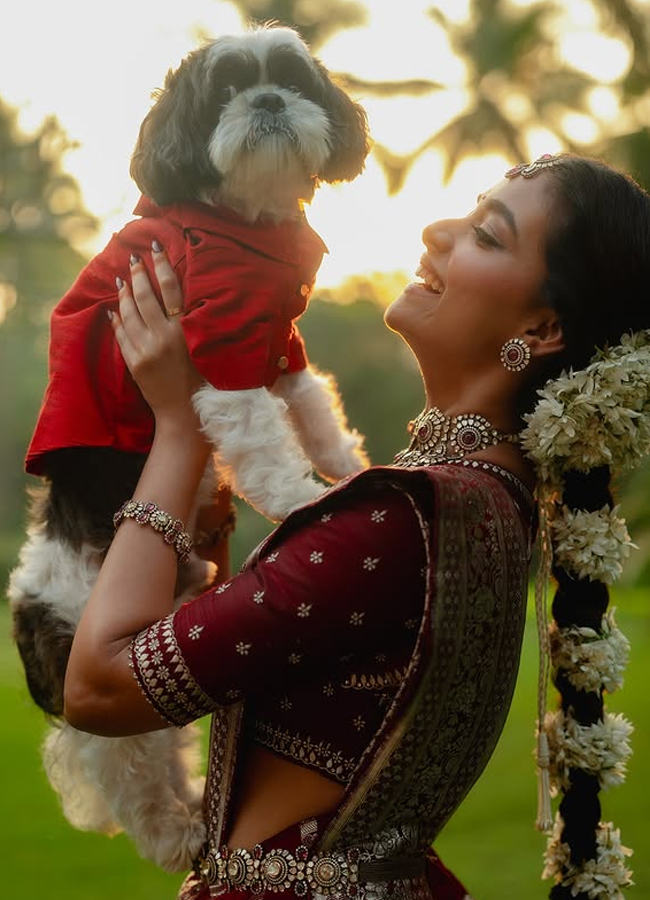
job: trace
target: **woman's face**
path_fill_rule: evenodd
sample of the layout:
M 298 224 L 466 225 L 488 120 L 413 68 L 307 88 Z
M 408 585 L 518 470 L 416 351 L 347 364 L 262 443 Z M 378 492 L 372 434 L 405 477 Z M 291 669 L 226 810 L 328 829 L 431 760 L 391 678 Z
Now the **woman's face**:
M 529 180 L 521 177 L 505 180 L 479 197 L 476 208 L 465 218 L 444 220 L 427 226 L 422 234 L 425 247 L 417 274 L 423 281 L 408 286 L 386 311 L 385 320 L 389 328 L 401 334 L 413 350 L 421 365 L 441 366 L 470 373 L 499 363 L 499 352 L 506 339 L 524 335 L 534 317 L 530 315 L 541 306 L 541 289 L 546 277 L 545 246 L 552 205 L 549 174 L 541 173 Z

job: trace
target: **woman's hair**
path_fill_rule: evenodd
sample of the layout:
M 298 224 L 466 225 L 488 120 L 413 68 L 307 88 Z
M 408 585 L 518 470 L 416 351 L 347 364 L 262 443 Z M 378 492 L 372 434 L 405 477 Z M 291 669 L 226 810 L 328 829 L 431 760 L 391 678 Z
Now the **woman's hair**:
M 557 376 L 562 369 L 581 369 L 587 365 L 598 349 L 618 344 L 623 333 L 650 328 L 650 197 L 632 178 L 600 161 L 564 154 L 547 170 L 555 201 L 555 221 L 547 242 L 547 278 L 544 301 L 558 313 L 567 349 L 544 374 L 546 378 Z M 571 863 L 579 867 L 597 856 L 597 831 L 601 816 L 598 775 L 572 767 L 559 809 L 564 825 L 561 841 L 570 847 Z M 553 571 L 557 586 L 552 609 L 557 628 L 588 627 L 602 634 L 602 621 L 610 599 L 606 583 L 581 577 L 555 564 Z M 591 512 L 613 506 L 609 467 L 601 466 L 586 472 L 570 471 L 565 474 L 562 502 L 570 511 L 585 510 Z M 562 711 L 583 726 L 594 724 L 604 718 L 603 690 L 577 690 L 560 666 L 553 671 L 553 681 L 559 692 Z M 587 893 L 571 894 L 571 887 L 557 883 L 550 892 L 552 900 L 587 898 Z
M 555 220 L 548 237 L 546 255 L 548 275 L 545 287 L 545 302 L 558 313 L 567 349 L 555 362 L 557 375 L 561 368 L 583 368 L 598 348 L 618 343 L 623 332 L 650 327 L 650 196 L 629 176 L 603 162 L 566 154 L 561 156 L 555 165 L 547 170 L 555 197 Z

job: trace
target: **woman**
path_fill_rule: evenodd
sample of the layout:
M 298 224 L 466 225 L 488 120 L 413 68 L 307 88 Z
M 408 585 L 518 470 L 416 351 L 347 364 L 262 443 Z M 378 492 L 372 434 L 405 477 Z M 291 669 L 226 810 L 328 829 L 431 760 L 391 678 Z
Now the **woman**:
M 159 508 L 181 522 L 187 518 L 209 452 L 189 401 L 200 380 L 191 366 L 175 313 L 183 302 L 163 252 L 153 254 L 168 317 L 161 311 L 138 259 L 132 262 L 132 291 L 123 284 L 113 329 L 123 355 L 156 417 L 155 441 L 131 505 L 121 511 L 116 535 L 75 638 L 66 678 L 65 716 L 77 729 L 117 736 L 180 725 L 214 710 L 207 798 L 209 844 L 181 891 L 182 898 L 267 893 L 432 896 L 436 868 L 423 861 L 430 845 L 485 767 L 503 726 L 514 687 L 522 638 L 532 534 L 534 471 L 516 442 L 522 416 L 537 388 L 565 365 L 583 365 L 598 347 L 650 322 L 650 316 L 635 300 L 637 283 L 650 283 L 650 200 L 634 183 L 603 165 L 570 157 L 552 157 L 511 171 L 463 218 L 427 226 L 418 284 L 409 285 L 386 312 L 386 323 L 408 343 L 420 366 L 426 397 L 425 412 L 413 423 L 411 443 L 391 468 L 370 468 L 289 517 L 230 581 L 172 613 L 178 554 L 146 523 Z

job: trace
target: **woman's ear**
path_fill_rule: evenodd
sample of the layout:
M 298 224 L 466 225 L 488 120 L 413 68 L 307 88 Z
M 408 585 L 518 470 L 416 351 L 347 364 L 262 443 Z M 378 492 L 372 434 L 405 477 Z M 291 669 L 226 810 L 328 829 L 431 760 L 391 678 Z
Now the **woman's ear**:
M 538 311 L 537 315 L 526 330 L 524 336 L 531 352 L 531 356 L 539 358 L 557 354 L 563 352 L 566 348 L 562 327 L 557 313 L 548 306 Z

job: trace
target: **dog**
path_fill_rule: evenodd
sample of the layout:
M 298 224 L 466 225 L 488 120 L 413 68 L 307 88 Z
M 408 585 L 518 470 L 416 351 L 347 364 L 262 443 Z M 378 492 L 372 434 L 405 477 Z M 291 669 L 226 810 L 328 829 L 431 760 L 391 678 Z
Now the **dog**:
M 26 471 L 41 477 L 44 488 L 32 504 L 27 538 L 9 583 L 14 633 L 33 700 L 55 721 L 43 747 L 43 762 L 68 819 L 77 827 L 108 832 L 127 831 L 142 855 L 170 872 L 189 869 L 206 837 L 201 805 L 204 782 L 195 775 L 196 733 L 190 729 L 170 729 L 132 738 L 104 738 L 80 733 L 62 721 L 64 675 L 73 634 L 113 535 L 112 515 L 133 492 L 153 438 L 153 417 L 118 354 L 106 312 L 117 307 L 116 276 L 127 271 L 131 256 L 140 256 L 151 274 L 151 241 L 161 242 L 181 281 L 185 300 L 181 320 L 192 359 L 206 381 L 193 399 L 203 429 L 214 445 L 213 463 L 206 474 L 203 504 L 224 484 L 274 522 L 281 520 L 294 508 L 316 498 L 331 482 L 367 466 L 362 437 L 349 427 L 333 377 L 310 366 L 295 320 L 306 307 L 326 247 L 307 223 L 304 212 L 320 182 L 352 181 L 363 169 L 370 144 L 366 113 L 335 81 L 294 30 L 272 24 L 253 27 L 241 35 L 219 37 L 188 54 L 176 70 L 170 70 L 140 128 L 129 170 L 142 195 L 132 219 L 91 262 L 52 312 L 50 340 L 50 378 L 26 460 Z M 213 581 L 215 572 L 196 562 L 179 570 L 178 604 Z

